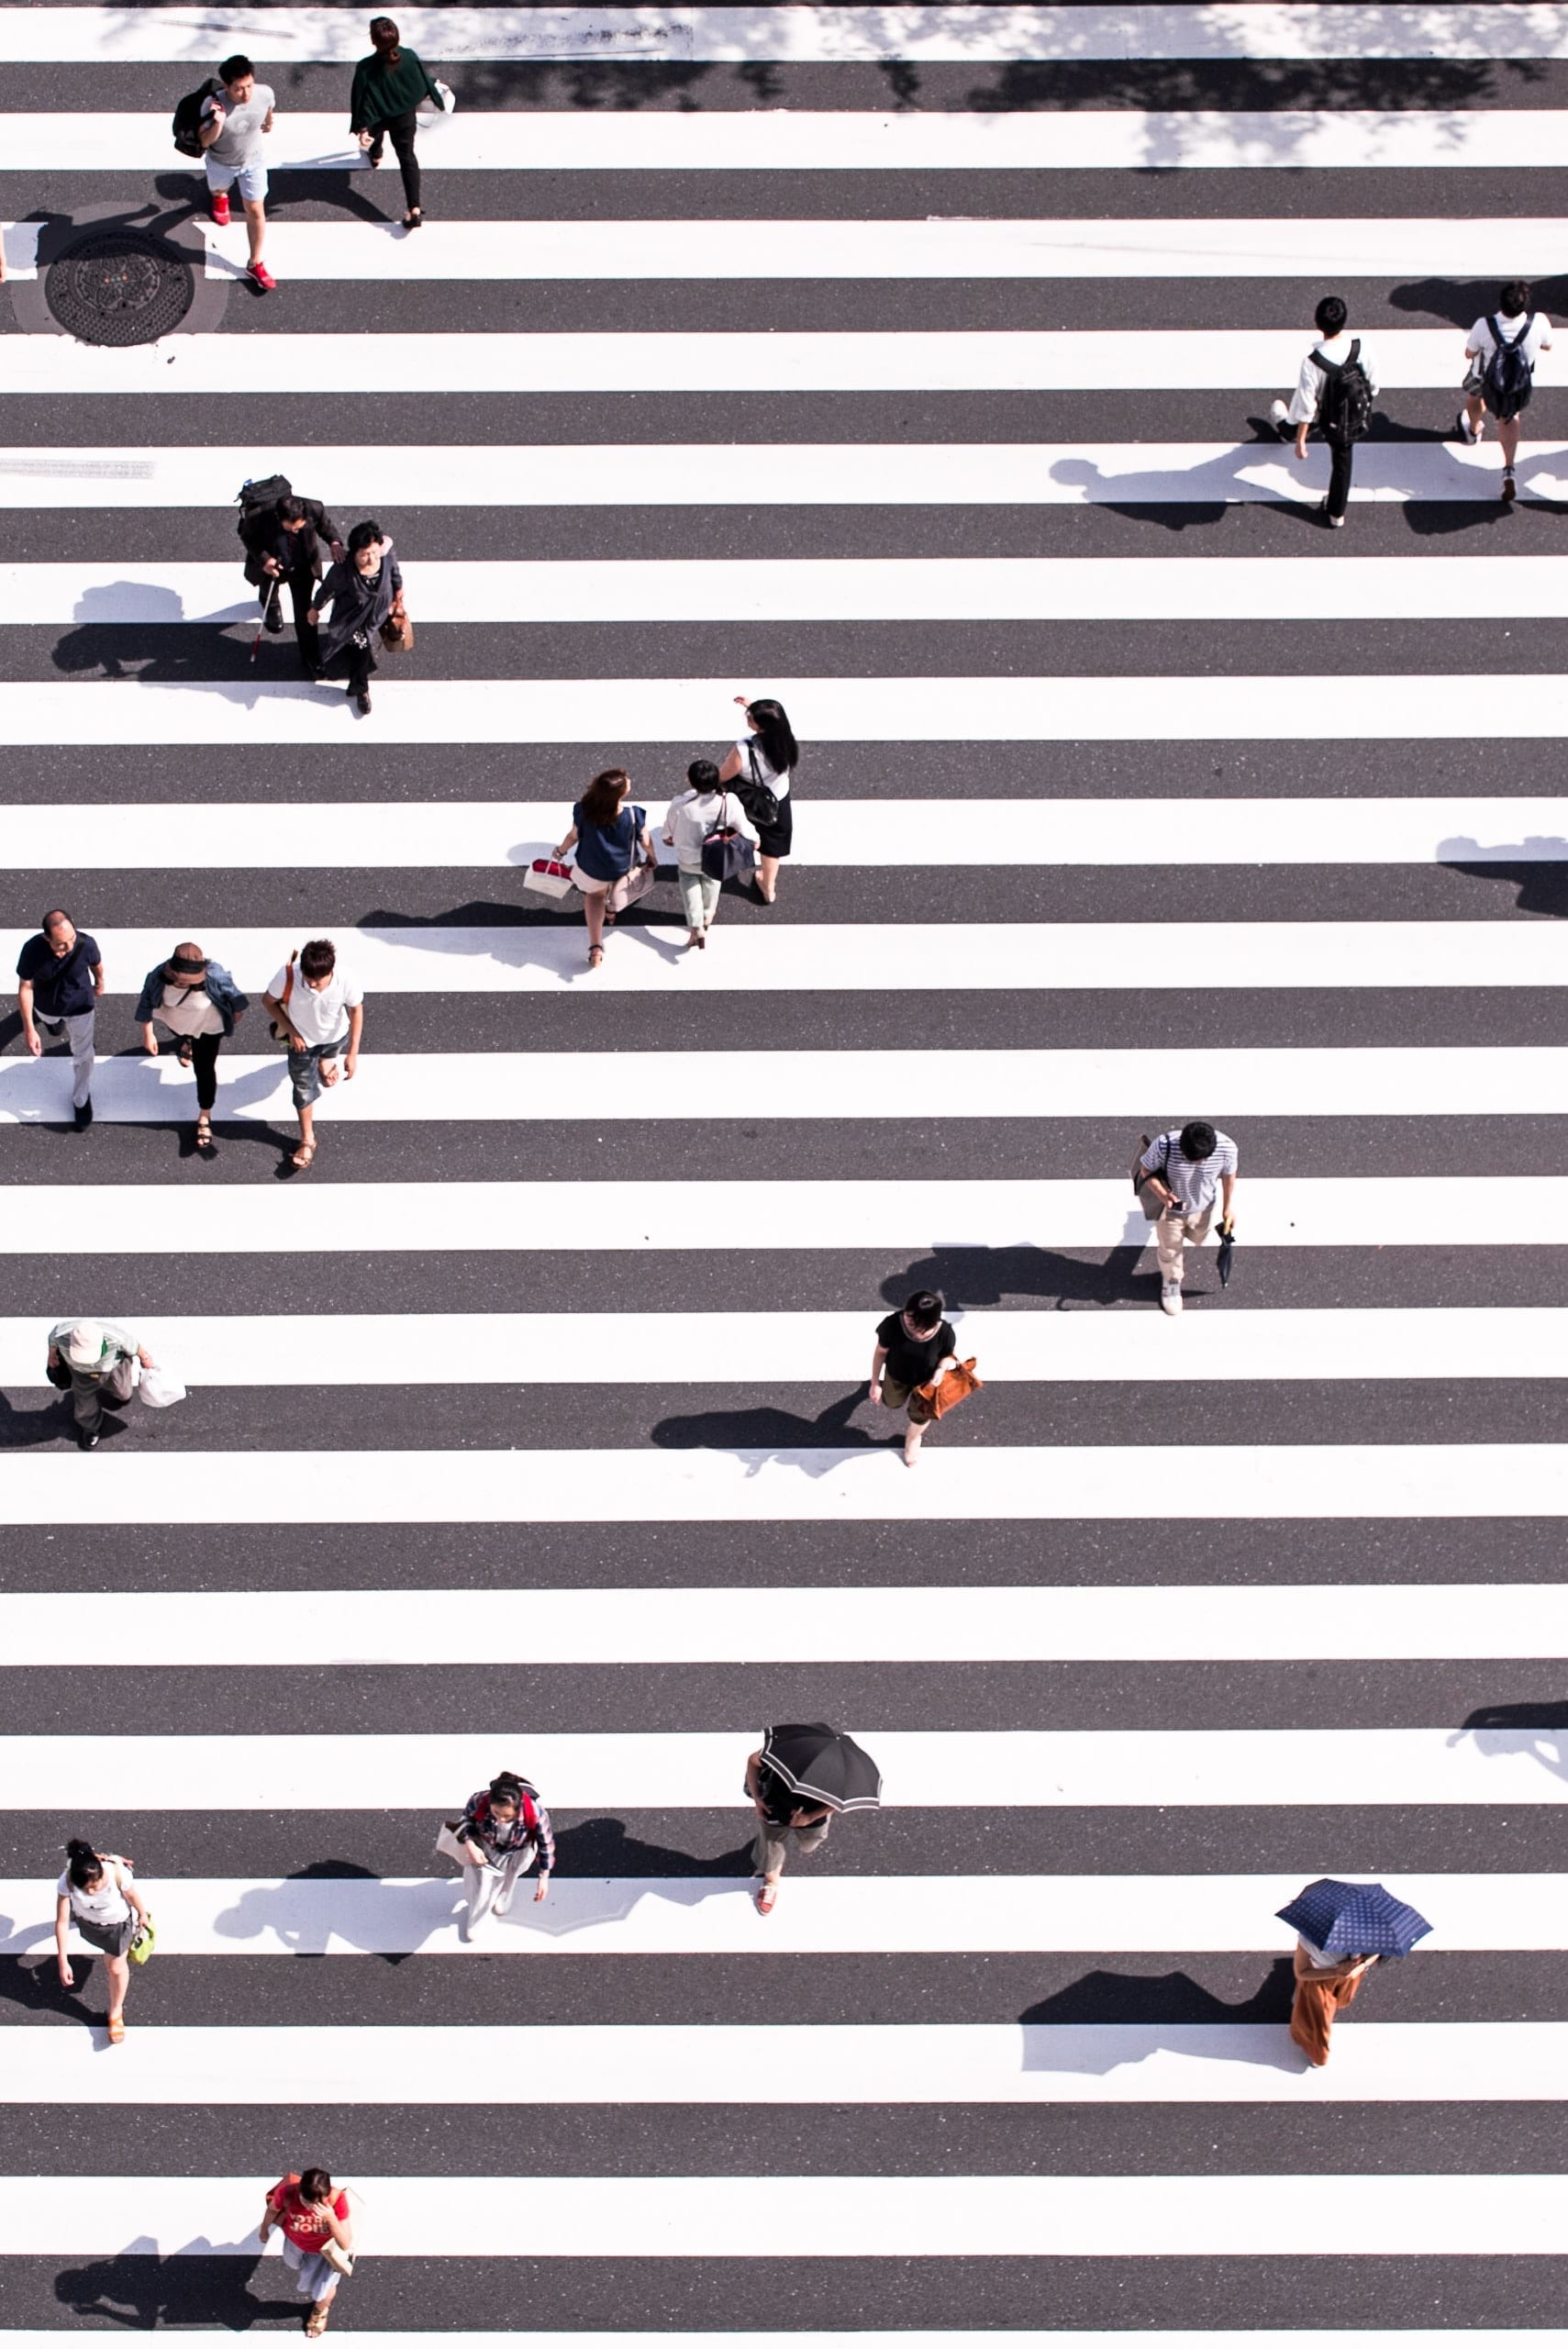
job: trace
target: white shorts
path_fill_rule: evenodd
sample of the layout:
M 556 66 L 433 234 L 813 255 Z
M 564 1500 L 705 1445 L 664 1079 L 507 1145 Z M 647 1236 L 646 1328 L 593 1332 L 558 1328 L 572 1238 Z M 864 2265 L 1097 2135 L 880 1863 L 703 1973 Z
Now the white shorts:
M 214 194 L 225 194 L 238 183 L 241 199 L 250 202 L 265 201 L 269 189 L 268 171 L 264 164 L 236 166 L 222 163 L 209 151 L 204 159 L 208 187 Z

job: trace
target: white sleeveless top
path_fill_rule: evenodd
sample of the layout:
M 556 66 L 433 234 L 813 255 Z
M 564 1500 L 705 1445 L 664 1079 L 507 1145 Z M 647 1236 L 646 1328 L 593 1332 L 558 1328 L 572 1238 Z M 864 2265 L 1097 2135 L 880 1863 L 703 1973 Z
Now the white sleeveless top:
M 123 1921 L 130 1913 L 129 1904 L 116 1882 L 114 1870 L 117 1865 L 128 1878 L 131 1871 L 124 1861 L 117 1862 L 113 1855 L 105 1855 L 103 1876 L 96 1888 L 86 1890 L 71 1884 L 69 1867 L 58 1877 L 57 1895 L 69 1898 L 72 1914 L 98 1926 L 110 1926 Z

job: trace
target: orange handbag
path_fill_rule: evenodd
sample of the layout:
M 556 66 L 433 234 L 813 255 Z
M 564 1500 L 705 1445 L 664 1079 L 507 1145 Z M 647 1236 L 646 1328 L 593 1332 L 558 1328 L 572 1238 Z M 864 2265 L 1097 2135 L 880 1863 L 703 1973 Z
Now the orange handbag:
M 924 1417 L 927 1420 L 939 1419 L 980 1389 L 984 1383 L 975 1374 L 975 1357 L 972 1357 L 947 1369 L 940 1379 L 929 1382 L 915 1390 L 926 1406 Z

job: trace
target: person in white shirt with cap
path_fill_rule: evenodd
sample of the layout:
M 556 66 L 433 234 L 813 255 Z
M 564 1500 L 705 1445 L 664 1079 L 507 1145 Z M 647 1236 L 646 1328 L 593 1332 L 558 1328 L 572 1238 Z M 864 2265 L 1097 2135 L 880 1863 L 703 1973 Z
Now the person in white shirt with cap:
M 71 1390 L 78 1446 L 85 1452 L 96 1448 L 102 1433 L 106 1398 L 117 1405 L 128 1401 L 135 1388 L 134 1363 L 148 1370 L 155 1367 L 151 1355 L 131 1335 L 113 1323 L 64 1320 L 50 1330 L 48 1344 L 48 1374 L 50 1384 Z

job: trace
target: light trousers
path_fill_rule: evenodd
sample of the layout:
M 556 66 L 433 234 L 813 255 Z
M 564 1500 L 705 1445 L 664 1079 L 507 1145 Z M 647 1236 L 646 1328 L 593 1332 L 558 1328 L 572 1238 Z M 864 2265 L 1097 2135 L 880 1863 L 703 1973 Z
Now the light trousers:
M 83 1013 L 51 1019 L 45 1015 L 35 1013 L 35 1024 L 48 1032 L 59 1034 L 62 1029 L 70 1043 L 72 1064 L 72 1106 L 80 1108 L 89 1100 L 95 1055 L 95 1008 Z
M 1211 1226 L 1216 1202 L 1213 1198 L 1198 1215 L 1187 1215 L 1179 1210 L 1169 1210 L 1151 1219 L 1161 1278 L 1181 1286 L 1184 1275 L 1184 1244 L 1201 1245 L 1206 1241 Z M 1140 1194 L 1146 1211 L 1157 1202 L 1151 1188 Z
M 467 1906 L 466 1926 L 471 1932 L 494 1907 L 501 1914 L 509 1907 L 518 1876 L 531 1867 L 537 1854 L 537 1844 L 528 1842 L 511 1854 L 497 1867 L 478 1867 L 465 1864 L 463 1869 L 463 1885 Z
M 681 866 L 678 874 L 684 913 L 689 930 L 695 930 L 708 927 L 716 915 L 721 890 L 721 883 L 699 868 L 692 869 Z

